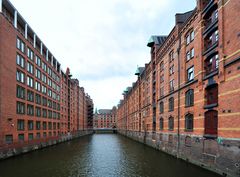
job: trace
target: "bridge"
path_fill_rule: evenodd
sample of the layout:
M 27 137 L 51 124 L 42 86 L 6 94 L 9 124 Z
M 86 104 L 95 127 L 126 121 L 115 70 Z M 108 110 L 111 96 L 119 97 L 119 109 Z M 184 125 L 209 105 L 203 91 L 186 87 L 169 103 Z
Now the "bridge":
M 115 128 L 95 128 L 94 127 L 93 132 L 97 134 L 100 133 L 117 133 L 117 129 Z

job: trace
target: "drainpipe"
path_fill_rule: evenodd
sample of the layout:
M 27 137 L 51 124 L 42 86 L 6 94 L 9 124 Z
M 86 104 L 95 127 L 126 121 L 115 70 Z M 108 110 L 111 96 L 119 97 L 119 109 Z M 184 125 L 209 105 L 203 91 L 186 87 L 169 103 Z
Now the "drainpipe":
M 179 45 L 177 50 L 178 60 L 178 123 L 177 134 L 178 138 L 177 151 L 177 156 L 179 155 L 180 145 L 180 58 L 181 42 L 181 37 L 179 34 Z

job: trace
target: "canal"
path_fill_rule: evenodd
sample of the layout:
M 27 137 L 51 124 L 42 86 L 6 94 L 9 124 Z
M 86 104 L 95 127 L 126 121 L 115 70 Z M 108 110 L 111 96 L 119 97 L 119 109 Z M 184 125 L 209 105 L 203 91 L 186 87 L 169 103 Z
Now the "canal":
M 86 136 L 79 139 L 64 143 L 48 148 L 11 158 L 6 160 L 0 161 L 0 177 L 217 177 L 219 176 L 201 168 L 184 162 L 147 146 L 136 142 L 122 136 L 114 134 L 94 134 L 96 135 Z

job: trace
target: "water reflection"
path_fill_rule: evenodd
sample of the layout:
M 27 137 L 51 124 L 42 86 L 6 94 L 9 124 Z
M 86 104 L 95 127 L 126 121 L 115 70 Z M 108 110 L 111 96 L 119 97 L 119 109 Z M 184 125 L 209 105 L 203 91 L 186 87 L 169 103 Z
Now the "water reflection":
M 97 135 L 83 137 L 79 139 L 52 147 L 13 158 L 0 162 L 0 177 L 204 177 L 217 177 L 218 175 L 179 160 L 151 148 L 118 135 L 112 134 L 95 134 Z

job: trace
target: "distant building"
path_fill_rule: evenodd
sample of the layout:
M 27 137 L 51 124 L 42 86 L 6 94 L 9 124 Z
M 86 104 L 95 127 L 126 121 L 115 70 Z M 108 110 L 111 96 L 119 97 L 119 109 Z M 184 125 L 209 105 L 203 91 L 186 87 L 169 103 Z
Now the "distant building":
M 113 109 L 100 109 L 95 111 L 94 116 L 94 128 L 116 128 L 116 107 L 111 108 Z

